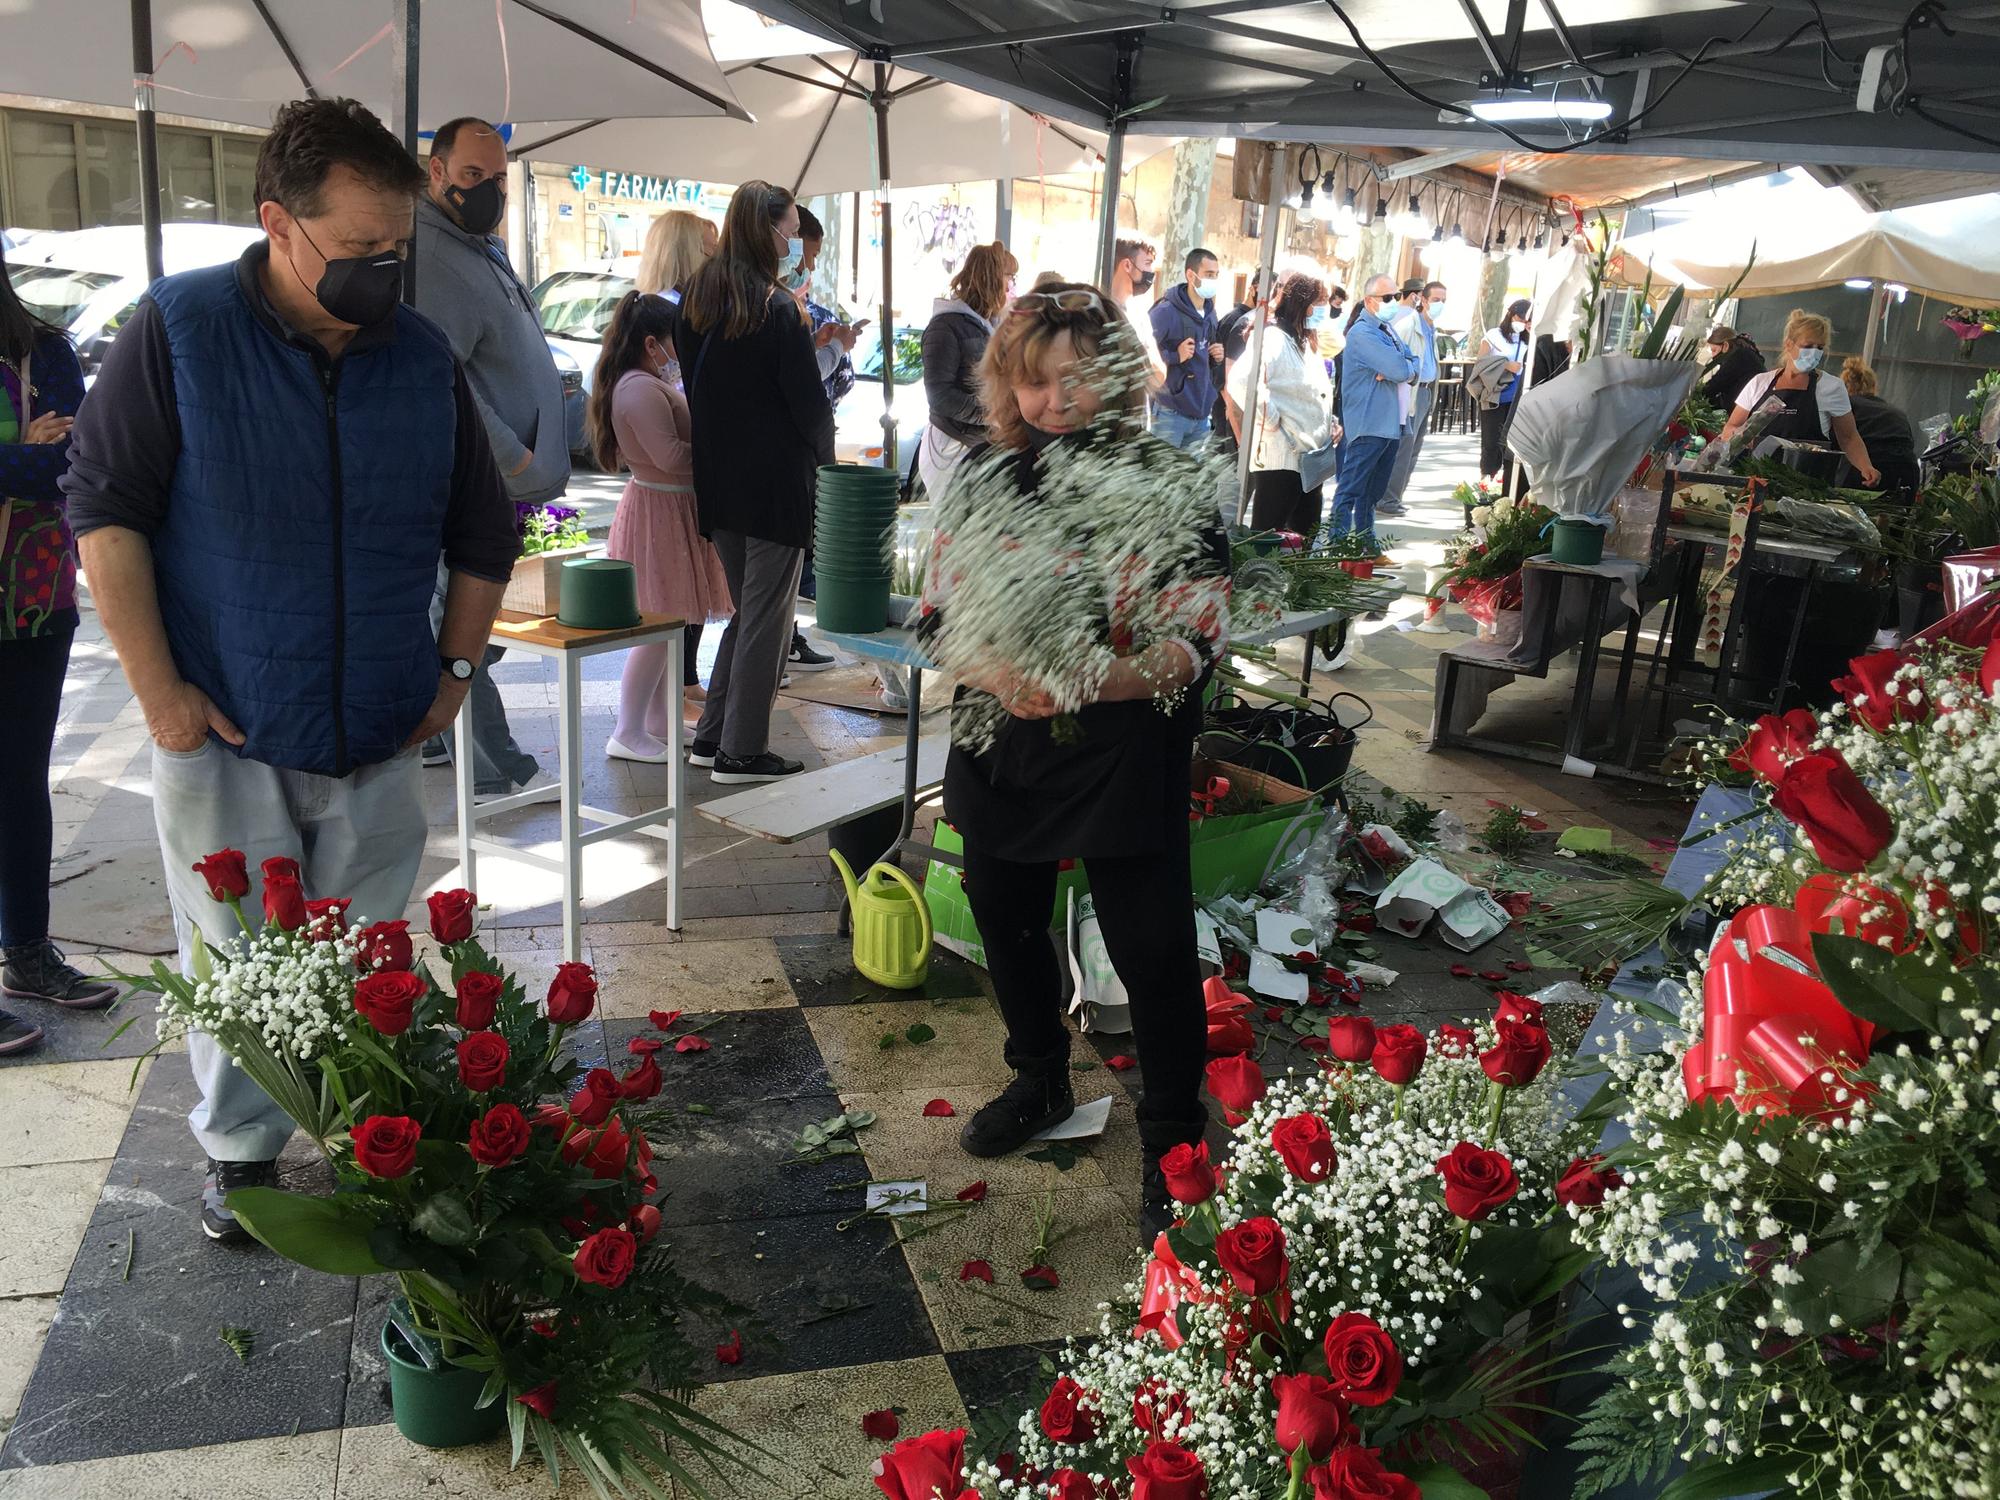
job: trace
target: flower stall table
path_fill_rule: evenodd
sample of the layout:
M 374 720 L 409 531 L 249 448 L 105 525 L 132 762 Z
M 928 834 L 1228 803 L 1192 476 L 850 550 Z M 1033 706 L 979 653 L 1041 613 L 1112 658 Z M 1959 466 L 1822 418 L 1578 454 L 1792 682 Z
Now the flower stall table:
M 672 698 L 668 705 L 670 790 L 668 803 L 628 817 L 587 806 L 582 801 L 581 662 L 584 658 L 658 641 L 680 651 L 685 622 L 675 617 L 643 613 L 638 625 L 599 631 L 568 626 L 549 616 L 538 617 L 502 610 L 490 635 L 491 644 L 519 649 L 557 662 L 561 855 L 554 858 L 477 832 L 480 822 L 538 800 L 536 792 L 524 791 L 476 803 L 471 755 L 456 758 L 459 855 L 464 886 L 477 890 L 475 856 L 481 850 L 559 872 L 562 876 L 563 954 L 565 961 L 578 961 L 583 851 L 588 845 L 629 832 L 640 832 L 667 842 L 666 921 L 670 929 L 680 928 L 681 830 L 685 801 L 683 755 L 682 686 L 679 672 L 668 672 Z M 457 715 L 458 744 L 471 744 L 470 698 Z

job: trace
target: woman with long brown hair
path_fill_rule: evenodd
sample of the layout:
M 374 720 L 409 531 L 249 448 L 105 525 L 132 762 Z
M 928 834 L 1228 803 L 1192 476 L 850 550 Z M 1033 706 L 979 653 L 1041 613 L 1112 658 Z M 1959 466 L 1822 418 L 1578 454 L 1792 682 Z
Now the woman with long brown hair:
M 586 419 L 589 439 L 598 465 L 608 473 L 627 467 L 632 474 L 618 503 L 610 533 L 608 555 L 634 564 L 640 608 L 686 620 L 682 668 L 689 698 L 703 696 L 693 671 L 704 623 L 730 614 L 728 583 L 712 545 L 700 535 L 694 492 L 690 418 L 673 349 L 674 307 L 663 297 L 635 289 L 621 299 L 605 332 Z M 618 721 L 606 751 L 610 757 L 650 763 L 665 762 L 670 728 L 662 686 L 672 663 L 669 647 L 655 642 L 629 651 L 622 675 Z
M 688 757 L 725 784 L 771 781 L 801 772 L 803 763 L 773 754 L 768 746 L 771 708 L 793 634 L 792 610 L 811 529 L 817 466 L 833 462 L 834 419 L 816 361 L 808 317 L 780 279 L 803 261 L 797 205 L 788 190 L 755 180 L 739 187 L 725 215 L 718 252 L 695 275 L 684 294 L 676 339 L 691 416 L 694 479 L 700 527 L 721 559 L 735 611 L 719 645 L 705 705 Z
M 974 246 L 951 283 L 949 296 L 937 298 L 922 338 L 923 372 L 929 419 L 917 460 L 926 491 L 935 498 L 970 446 L 984 438 L 985 414 L 976 374 L 996 322 L 1009 297 L 1018 262 L 1003 242 Z

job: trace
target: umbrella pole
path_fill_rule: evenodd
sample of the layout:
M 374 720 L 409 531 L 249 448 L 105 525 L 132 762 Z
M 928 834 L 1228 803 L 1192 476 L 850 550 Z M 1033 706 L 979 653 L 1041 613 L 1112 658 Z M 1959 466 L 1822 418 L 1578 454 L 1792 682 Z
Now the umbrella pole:
M 871 101 L 875 113 L 880 221 L 882 296 L 878 337 L 882 355 L 883 401 L 883 466 L 895 471 L 899 468 L 893 402 L 895 384 L 894 367 L 896 336 L 893 320 L 893 218 L 889 202 L 891 171 L 888 117 L 889 99 L 886 62 L 875 62 L 875 85 Z
M 1247 356 L 1250 361 L 1241 420 L 1238 460 L 1239 496 L 1235 519 L 1241 525 L 1249 502 L 1248 476 L 1254 451 L 1263 345 L 1269 315 L 1261 308 L 1254 316 Z M 1285 147 L 1279 144 L 1272 149 L 1265 211 L 1260 226 L 1259 293 L 1267 309 L 1274 290 L 1274 271 L 1289 156 Z
M 148 280 L 158 280 L 163 274 L 163 243 L 157 135 L 154 102 L 151 0 L 131 0 L 130 18 L 142 232 Z
M 1013 209 L 1013 182 L 1011 177 L 1002 177 L 996 184 L 996 199 L 995 240 L 1004 245 L 1010 245 Z
M 1872 368 L 1876 359 L 1881 325 L 1885 314 L 1888 295 L 1885 283 L 1877 282 L 1871 294 L 1869 311 L 1862 352 L 1862 360 Z
M 391 129 L 413 161 L 418 160 L 418 91 L 420 74 L 421 0 L 391 0 L 392 49 L 391 54 Z M 412 306 L 416 300 L 417 266 L 413 241 L 404 263 L 403 301 Z

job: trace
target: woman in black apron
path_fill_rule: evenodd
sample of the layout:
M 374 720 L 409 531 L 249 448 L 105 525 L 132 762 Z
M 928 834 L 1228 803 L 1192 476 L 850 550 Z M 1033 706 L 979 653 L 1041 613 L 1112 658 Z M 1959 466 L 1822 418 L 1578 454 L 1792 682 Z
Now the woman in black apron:
M 1830 439 L 1845 454 L 1864 487 L 1875 488 L 1881 479 L 1856 426 L 1849 394 L 1839 379 L 1822 368 L 1831 340 L 1831 324 L 1826 318 L 1795 309 L 1787 319 L 1781 362 L 1774 371 L 1754 376 L 1742 386 L 1721 437 L 1731 438 L 1755 412 L 1775 397 L 1786 408 L 1766 429 L 1765 436 L 1821 445 Z

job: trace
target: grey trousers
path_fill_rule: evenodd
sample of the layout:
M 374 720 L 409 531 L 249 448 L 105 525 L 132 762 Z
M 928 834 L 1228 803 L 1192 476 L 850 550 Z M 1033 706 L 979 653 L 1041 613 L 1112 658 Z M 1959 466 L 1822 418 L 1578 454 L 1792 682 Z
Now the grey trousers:
M 719 745 L 721 753 L 733 760 L 750 759 L 768 750 L 770 713 L 794 634 L 793 603 L 797 593 L 804 556 L 802 549 L 719 529 L 711 535 L 734 601 L 734 612 L 721 637 L 711 675 L 706 703 L 694 734 L 696 740 Z
M 1402 438 L 1383 499 L 1402 501 L 1422 448 L 1436 401 L 1436 382 L 1418 385 L 1415 390 L 1410 418 Z
M 512 735 L 499 689 L 490 675 L 490 667 L 504 657 L 504 648 L 488 645 L 477 667 L 467 692 L 472 714 L 475 792 L 480 795 L 499 795 L 528 784 L 541 770 L 538 760 L 520 747 Z M 431 610 L 433 632 L 441 631 L 448 572 L 441 563 Z M 456 755 L 456 727 L 447 728 L 433 743 L 441 742 L 449 754 Z
M 299 860 L 308 898 L 350 896 L 349 925 L 401 918 L 415 886 L 427 833 L 417 747 L 341 778 L 284 770 L 236 756 L 212 737 L 193 753 L 153 749 L 152 783 L 155 817 L 183 973 L 188 971 L 194 927 L 209 941 L 236 934 L 235 919 L 191 869 L 195 861 L 223 847 L 243 850 L 253 882 L 244 910 L 253 924 L 262 919 L 261 861 L 281 854 Z M 188 1037 L 189 1063 L 203 1099 L 189 1114 L 189 1124 L 206 1154 L 216 1160 L 261 1161 L 275 1159 L 292 1132 L 292 1123 L 212 1039 L 199 1033 Z

